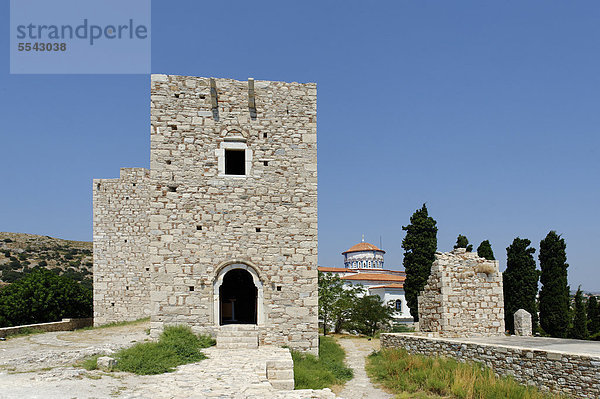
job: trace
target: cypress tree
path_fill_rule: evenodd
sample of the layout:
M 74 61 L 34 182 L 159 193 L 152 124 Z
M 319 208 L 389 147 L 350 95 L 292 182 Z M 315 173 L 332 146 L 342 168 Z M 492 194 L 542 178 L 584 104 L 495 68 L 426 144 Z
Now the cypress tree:
M 514 334 L 514 314 L 518 309 L 523 309 L 529 312 L 532 316 L 532 325 L 533 331 L 536 331 L 538 322 L 536 303 L 536 298 L 538 290 L 538 273 L 533 255 L 536 249 L 529 247 L 531 241 L 527 239 L 520 239 L 518 236 L 507 249 L 507 267 L 503 275 L 504 306 L 505 312 L 505 328 Z
M 581 287 L 579 287 L 575 296 L 574 305 L 574 311 L 573 326 L 570 332 L 570 338 L 579 339 L 585 340 L 589 338 L 589 333 L 587 327 L 587 317 L 582 294 Z
M 454 249 L 461 248 L 465 248 L 467 253 L 468 252 L 472 252 L 473 247 L 469 242 L 466 236 L 460 234 L 458 235 L 456 245 L 454 245 Z
M 556 337 L 563 338 L 567 336 L 569 324 L 569 307 L 570 299 L 568 281 L 567 279 L 566 246 L 564 239 L 554 231 L 550 231 L 546 237 L 540 243 L 540 248 L 539 257 L 541 272 L 540 281 L 542 286 L 539 297 L 540 323 L 543 330 L 551 336 Z
M 418 296 L 425 286 L 431 270 L 431 266 L 435 258 L 435 254 L 437 247 L 437 232 L 436 221 L 428 215 L 427 207 L 424 203 L 422 208 L 414 212 L 410 219 L 410 224 L 401 228 L 407 233 L 402 242 L 402 247 L 404 250 L 404 258 L 403 263 L 406 274 L 406 279 L 404 283 L 405 296 L 412 315 L 415 321 L 418 321 Z
M 483 240 L 479 246 L 478 245 L 477 252 L 478 256 L 484 258 L 488 260 L 495 260 L 491 245 L 489 241 L 490 240 Z
M 594 335 L 600 332 L 600 310 L 598 304 L 597 298 L 593 295 L 588 298 L 587 304 L 587 308 L 588 330 L 590 335 Z

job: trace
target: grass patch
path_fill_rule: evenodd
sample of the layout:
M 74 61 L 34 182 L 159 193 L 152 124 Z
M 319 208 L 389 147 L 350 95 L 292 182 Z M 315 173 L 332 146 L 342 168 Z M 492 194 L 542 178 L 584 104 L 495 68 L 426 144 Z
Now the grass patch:
M 97 368 L 97 362 L 98 358 L 103 355 L 98 354 L 86 358 L 76 365 L 77 366 L 81 367 L 89 371 L 98 369 Z
M 190 326 L 167 326 L 159 338 L 158 342 L 151 342 L 139 343 L 129 348 L 119 351 L 115 355 L 117 362 L 116 370 L 130 372 L 140 375 L 147 375 L 158 374 L 172 371 L 179 365 L 196 362 L 206 358 L 206 356 L 200 352 L 200 349 L 214 345 L 215 341 L 211 338 L 207 336 L 196 336 L 191 330 Z
M 314 355 L 292 351 L 292 356 L 294 363 L 294 369 L 295 389 L 321 389 L 335 385 L 342 384 L 353 377 L 353 371 L 344 365 L 345 352 L 335 340 L 334 338 L 321 336 L 319 339 L 319 356 L 318 360 Z
M 496 377 L 491 369 L 472 362 L 462 363 L 450 358 L 415 355 L 411 355 L 404 349 L 389 349 L 373 353 L 367 360 L 366 371 L 371 378 L 401 397 L 433 398 L 490 399 L 540 399 L 561 398 L 562 396 L 544 393 L 533 387 L 528 387 L 521 385 L 511 378 L 507 377 L 500 378 Z
M 150 321 L 150 317 L 145 317 L 147 318 L 142 318 L 131 321 L 114 322 L 98 326 L 90 326 L 81 328 L 76 331 L 83 331 L 101 329 L 115 327 L 116 327 L 139 324 Z

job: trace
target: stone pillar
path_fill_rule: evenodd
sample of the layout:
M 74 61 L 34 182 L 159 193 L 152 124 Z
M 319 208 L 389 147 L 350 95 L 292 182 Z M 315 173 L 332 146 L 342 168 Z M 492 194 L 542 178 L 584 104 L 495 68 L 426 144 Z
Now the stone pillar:
M 532 336 L 532 317 L 530 313 L 523 309 L 519 309 L 514 315 L 514 323 L 515 335 L 520 336 Z

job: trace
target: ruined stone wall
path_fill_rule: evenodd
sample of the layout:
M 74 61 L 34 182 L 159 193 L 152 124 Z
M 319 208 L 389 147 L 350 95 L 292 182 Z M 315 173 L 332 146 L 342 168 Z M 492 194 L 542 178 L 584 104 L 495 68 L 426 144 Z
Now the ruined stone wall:
M 150 233 L 149 258 L 154 276 L 151 295 L 152 309 L 151 329 L 154 335 L 166 324 L 181 323 L 192 325 L 195 331 L 218 334 L 219 326 L 215 303 L 215 282 L 223 267 L 233 264 L 242 264 L 254 268 L 262 286 L 262 303 L 264 319 L 258 323 L 260 344 L 287 345 L 292 348 L 316 353 L 318 347 L 317 312 L 317 160 L 316 133 L 316 84 L 256 81 L 252 94 L 248 82 L 216 78 L 211 89 L 211 79 L 179 76 L 153 75 L 151 86 L 151 192 L 149 228 Z M 245 150 L 246 176 L 232 176 L 223 174 L 223 154 L 227 144 Z
M 460 248 L 448 253 L 437 253 L 426 286 L 418 297 L 419 329 L 424 332 L 432 332 L 445 336 L 485 336 L 500 335 L 504 333 L 504 310 L 502 280 L 502 275 L 499 271 L 498 261 L 491 261 L 478 257 L 476 253 L 466 252 L 464 248 Z
M 469 342 L 447 338 L 425 337 L 407 334 L 386 334 L 381 335 L 381 348 L 403 348 L 412 354 L 452 357 L 460 361 L 471 361 L 481 363 L 493 369 L 496 374 L 502 376 L 511 376 L 517 381 L 525 385 L 534 385 L 544 391 L 563 393 L 575 398 L 600 398 L 600 385 L 597 380 L 600 373 L 600 357 L 592 355 L 585 355 L 512 346 Z M 535 338 L 540 341 L 546 338 Z
M 119 179 L 95 179 L 93 183 L 93 238 L 94 242 L 93 253 L 94 264 L 93 269 L 94 291 L 94 324 L 99 325 L 114 322 L 139 319 L 150 315 L 150 267 L 147 260 L 147 254 L 149 241 L 148 222 L 149 198 L 149 171 L 142 168 L 122 168 Z

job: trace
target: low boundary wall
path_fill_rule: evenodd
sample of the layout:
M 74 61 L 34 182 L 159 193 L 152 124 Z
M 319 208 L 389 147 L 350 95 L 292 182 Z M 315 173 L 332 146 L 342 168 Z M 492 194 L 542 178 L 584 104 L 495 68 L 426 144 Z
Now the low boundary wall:
M 33 324 L 10 327 L 0 328 L 0 338 L 3 338 L 12 335 L 18 334 L 23 331 L 32 330 L 36 330 L 44 332 L 63 331 L 67 331 L 90 326 L 93 326 L 93 318 L 82 318 L 74 319 L 66 318 L 61 321 L 55 322 Z
M 381 348 L 405 348 L 409 353 L 433 356 L 442 356 L 451 357 L 461 361 L 472 361 L 479 362 L 493 369 L 497 375 L 512 375 L 517 382 L 528 385 L 534 385 L 543 390 L 564 393 L 576 398 L 589 398 L 600 397 L 600 357 L 521 347 L 506 346 L 491 344 L 463 342 L 447 338 L 427 337 L 397 333 L 386 333 L 381 335 Z

